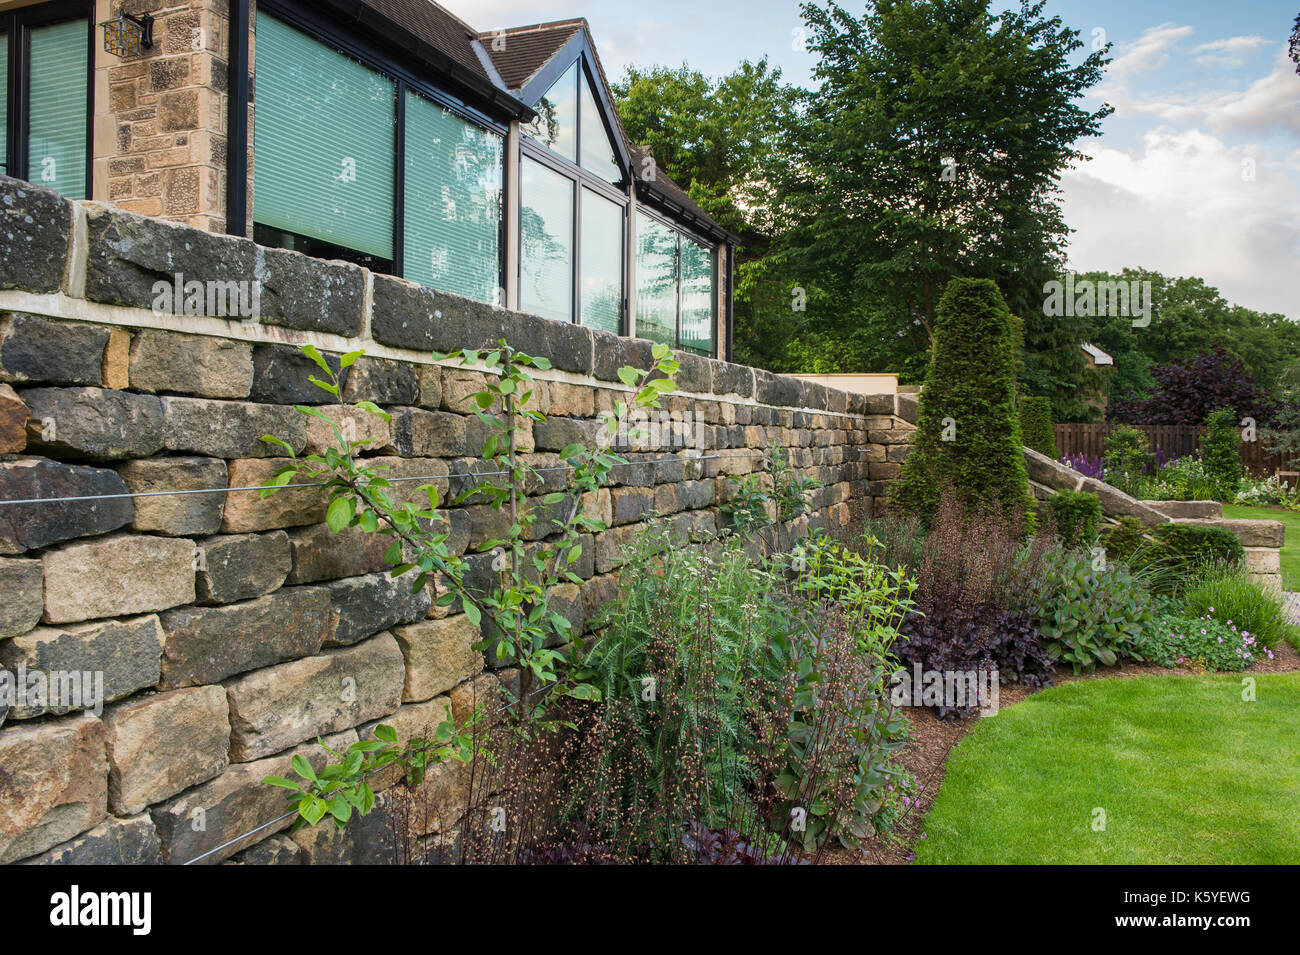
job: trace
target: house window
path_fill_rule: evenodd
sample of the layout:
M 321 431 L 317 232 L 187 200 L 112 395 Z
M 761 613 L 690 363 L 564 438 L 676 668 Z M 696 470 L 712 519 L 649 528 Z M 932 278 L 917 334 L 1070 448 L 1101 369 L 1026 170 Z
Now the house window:
M 312 255 L 346 258 L 381 271 L 392 271 L 395 253 L 396 82 L 273 18 L 260 13 L 257 17 L 254 192 L 255 239 L 261 243 L 297 249 Z
M 573 266 L 574 182 L 534 160 L 524 157 L 521 171 L 521 273 L 520 302 L 522 310 L 550 318 L 571 321 L 573 306 Z
M 524 127 L 524 132 L 571 162 L 577 162 L 578 124 L 578 84 L 579 64 L 577 60 L 569 69 L 534 106 L 539 118 Z
M 591 87 L 584 60 L 579 56 L 534 106 L 539 119 L 523 127 L 528 139 L 523 143 L 520 196 L 520 306 L 526 311 L 619 334 L 623 331 L 624 300 L 626 196 L 615 187 L 623 178 Z
M 713 249 L 638 209 L 637 226 L 637 336 L 707 356 L 715 355 L 715 319 L 716 279 Z
M 708 356 L 714 355 L 715 320 L 714 309 L 715 297 L 714 256 L 711 248 L 683 235 L 679 246 L 681 282 L 679 347 L 685 350 Z
M 624 210 L 621 206 L 584 187 L 581 191 L 581 260 L 580 265 L 581 287 L 580 322 L 585 326 L 618 334 L 622 331 L 621 324 L 623 289 L 624 237 Z
M 614 151 L 606 132 L 601 114 L 589 84 L 584 82 L 581 86 L 581 166 L 611 184 L 618 184 L 622 178 Z
M 5 173 L 51 188 L 74 200 L 89 196 L 90 43 L 92 35 L 89 15 L 68 19 L 67 5 L 37 5 L 0 16 L 0 142 L 0 167 Z
M 410 91 L 406 96 L 404 252 L 405 277 L 430 286 L 485 302 L 499 299 L 503 138 L 464 121 L 442 107 Z

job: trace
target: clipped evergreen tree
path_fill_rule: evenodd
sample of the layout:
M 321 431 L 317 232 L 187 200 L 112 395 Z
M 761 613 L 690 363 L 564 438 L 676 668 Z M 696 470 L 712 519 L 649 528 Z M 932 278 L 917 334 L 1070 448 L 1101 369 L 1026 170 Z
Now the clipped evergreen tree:
M 947 284 L 936 313 L 934 348 L 920 399 L 918 429 L 900 477 L 890 488 L 889 505 L 929 521 L 945 488 L 949 488 L 970 511 L 995 503 L 1013 519 L 1024 520 L 1032 507 L 1016 404 L 1016 364 L 1014 322 L 1002 295 L 993 280 L 957 278 Z
M 1022 438 L 1024 446 L 1056 460 L 1059 456 L 1052 420 L 1052 406 L 1050 398 L 1025 396 L 1019 399 L 1019 416 Z
M 1232 502 L 1240 486 L 1242 470 L 1239 454 L 1240 438 L 1236 416 L 1232 408 L 1224 407 L 1215 410 L 1206 417 L 1207 431 L 1201 442 L 1200 452 L 1205 468 L 1215 485 L 1217 499 Z

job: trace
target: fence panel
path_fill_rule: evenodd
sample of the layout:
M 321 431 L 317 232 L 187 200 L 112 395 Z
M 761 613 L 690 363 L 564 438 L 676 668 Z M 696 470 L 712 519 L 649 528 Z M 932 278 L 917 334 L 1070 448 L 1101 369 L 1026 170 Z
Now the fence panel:
M 1108 423 L 1071 423 L 1054 425 L 1059 454 L 1072 456 L 1083 455 L 1097 460 L 1103 455 L 1106 438 L 1115 425 Z M 1133 426 L 1146 434 L 1153 447 L 1160 450 L 1164 462 L 1198 452 L 1205 428 L 1201 426 L 1178 425 Z M 1269 452 L 1260 441 L 1246 442 L 1239 443 L 1239 453 L 1244 468 L 1257 477 L 1269 476 L 1279 469 L 1288 469 L 1285 455 Z

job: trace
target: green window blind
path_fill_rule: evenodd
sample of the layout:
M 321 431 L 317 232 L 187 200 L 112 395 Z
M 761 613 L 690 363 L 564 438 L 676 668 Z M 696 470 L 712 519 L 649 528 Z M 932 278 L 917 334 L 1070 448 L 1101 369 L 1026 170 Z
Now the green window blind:
M 710 356 L 713 352 L 714 328 L 714 273 L 712 249 L 683 236 L 680 243 L 681 266 L 681 305 L 680 348 Z
M 499 282 L 502 163 L 502 142 L 499 136 L 468 123 L 421 96 L 408 91 L 406 106 L 404 257 L 406 277 L 432 287 L 483 301 L 496 301 Z
M 637 218 L 637 248 L 636 271 L 637 279 L 636 336 L 671 345 L 676 345 L 677 265 L 677 232 L 649 217 L 640 214 Z
M 570 180 L 528 158 L 524 158 L 521 171 L 521 309 L 544 317 L 571 321 L 573 309 L 573 229 L 574 187 Z
M 620 182 L 622 177 L 595 98 L 587 82 L 581 83 L 581 166 L 601 178 L 613 184 Z
M 7 166 L 8 90 L 8 35 L 0 30 L 0 171 L 9 174 Z
M 539 115 L 536 121 L 523 127 L 526 134 L 573 162 L 577 162 L 578 78 L 578 63 L 577 60 L 533 107 Z
M 388 259 L 394 256 L 395 83 L 268 15 L 257 13 L 256 58 L 254 217 L 258 223 Z
M 622 207 L 585 188 L 582 193 L 581 214 L 581 257 L 580 264 L 581 286 L 581 323 L 586 326 L 619 334 L 621 330 L 624 219 Z
M 55 25 L 33 28 L 30 32 L 31 62 L 29 80 L 28 180 L 45 185 L 72 199 L 85 199 L 87 153 L 88 28 L 85 19 Z

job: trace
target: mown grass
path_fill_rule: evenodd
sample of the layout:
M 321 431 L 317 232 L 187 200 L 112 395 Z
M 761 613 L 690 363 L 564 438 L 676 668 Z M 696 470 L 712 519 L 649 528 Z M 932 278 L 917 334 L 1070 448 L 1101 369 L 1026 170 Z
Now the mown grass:
M 1247 674 L 1134 677 L 1072 682 L 1047 690 L 978 723 L 955 749 L 916 851 L 916 862 L 926 864 L 1300 864 L 1300 791 L 1295 741 L 1300 737 L 1300 674 Z M 1255 680 L 1255 701 L 1243 701 L 1243 678 Z

